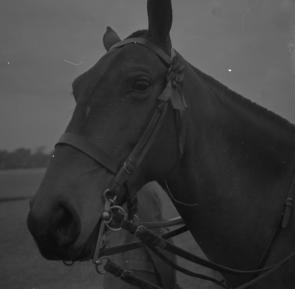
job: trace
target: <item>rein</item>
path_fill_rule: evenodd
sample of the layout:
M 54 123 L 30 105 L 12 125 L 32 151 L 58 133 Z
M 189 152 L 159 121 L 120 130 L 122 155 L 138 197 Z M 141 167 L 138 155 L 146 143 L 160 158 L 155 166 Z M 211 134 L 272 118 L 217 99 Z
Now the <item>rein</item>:
M 215 263 L 194 255 L 172 244 L 167 240 L 188 230 L 186 226 L 171 231 L 161 236 L 156 236 L 150 229 L 157 227 L 168 227 L 183 224 L 181 217 L 168 222 L 137 224 L 133 215 L 126 211 L 118 202 L 121 197 L 120 193 L 124 185 L 128 188 L 127 181 L 141 164 L 152 145 L 163 123 L 170 103 L 175 112 L 176 120 L 179 124 L 179 150 L 182 157 L 184 142 L 184 132 L 181 124 L 183 113 L 187 107 L 186 103 L 181 91 L 184 73 L 178 59 L 178 55 L 173 49 L 171 58 L 158 47 L 143 38 L 129 38 L 114 45 L 110 50 L 119 49 L 127 45 L 141 45 L 153 51 L 168 68 L 166 86 L 158 98 L 154 111 L 145 129 L 136 145 L 123 163 L 108 155 L 105 151 L 82 136 L 66 132 L 60 139 L 57 145 L 68 145 L 87 155 L 110 172 L 114 176 L 104 193 L 105 205 L 100 221 L 96 246 L 93 259 L 97 272 L 103 275 L 106 271 L 135 286 L 148 289 L 161 289 L 159 286 L 152 284 L 134 276 L 130 271 L 126 271 L 110 261 L 107 257 L 120 252 L 132 250 L 144 246 L 148 248 L 157 256 L 175 269 L 185 274 L 210 281 L 224 288 L 231 288 L 223 282 L 208 276 L 193 272 L 174 263 L 163 254 L 161 250 L 172 253 L 191 262 L 201 265 L 219 272 L 241 275 L 261 274 L 235 289 L 245 289 L 277 270 L 295 256 L 295 251 L 275 265 L 253 270 L 239 270 Z M 135 235 L 142 242 L 136 242 L 111 248 L 104 248 L 103 237 L 106 229 L 113 231 L 124 229 Z M 286 200 L 282 221 L 282 228 L 286 228 L 291 216 L 293 205 L 295 180 L 292 180 L 292 184 Z M 269 255 L 273 242 L 277 238 L 273 238 L 265 257 Z

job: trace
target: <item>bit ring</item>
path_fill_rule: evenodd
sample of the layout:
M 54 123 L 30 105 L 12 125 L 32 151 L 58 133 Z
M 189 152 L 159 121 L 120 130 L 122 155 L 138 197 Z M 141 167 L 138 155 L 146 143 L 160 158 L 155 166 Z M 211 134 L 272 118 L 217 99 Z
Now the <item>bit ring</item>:
M 105 275 L 107 273 L 104 268 L 105 266 L 109 260 L 108 258 L 104 257 L 101 258 L 96 261 L 95 262 L 95 266 L 97 273 L 101 275 Z
M 111 217 L 112 216 L 110 221 L 104 223 L 111 231 L 119 231 L 122 229 L 122 225 L 123 221 L 127 220 L 128 216 L 127 212 L 126 211 L 123 207 L 116 205 L 112 206 L 110 208 Z M 113 222 L 115 218 L 114 217 L 115 214 L 120 214 L 122 217 L 118 226 L 116 226 L 112 225 L 112 220 Z

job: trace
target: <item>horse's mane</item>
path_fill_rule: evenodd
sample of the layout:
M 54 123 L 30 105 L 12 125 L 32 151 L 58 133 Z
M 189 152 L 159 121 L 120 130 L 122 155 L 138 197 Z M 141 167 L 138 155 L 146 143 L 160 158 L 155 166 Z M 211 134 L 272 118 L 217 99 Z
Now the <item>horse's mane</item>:
M 230 101 L 234 103 L 242 104 L 242 106 L 248 108 L 253 111 L 259 113 L 257 114 L 262 114 L 268 119 L 275 122 L 279 126 L 290 129 L 295 133 L 295 126 L 286 119 L 256 103 L 248 99 L 236 92 L 232 90 L 225 85 L 218 81 L 214 78 L 198 69 L 194 66 L 189 63 L 188 64 L 192 69 L 198 76 L 200 78 L 204 81 L 208 83 L 212 92 L 224 101 Z M 148 34 L 148 31 L 143 29 L 144 30 L 139 30 L 133 33 L 126 38 L 141 37 L 147 38 Z
M 291 129 L 295 132 L 295 126 L 287 120 L 273 112 L 263 107 L 248 99 L 236 92 L 232 90 L 225 85 L 218 81 L 212 77 L 193 66 L 194 65 L 188 64 L 192 69 L 201 79 L 209 84 L 211 89 L 213 93 L 219 97 L 223 101 L 230 101 L 234 103 L 242 104 L 242 106 L 248 108 L 253 111 L 263 115 L 267 118 L 270 119 L 280 126 Z

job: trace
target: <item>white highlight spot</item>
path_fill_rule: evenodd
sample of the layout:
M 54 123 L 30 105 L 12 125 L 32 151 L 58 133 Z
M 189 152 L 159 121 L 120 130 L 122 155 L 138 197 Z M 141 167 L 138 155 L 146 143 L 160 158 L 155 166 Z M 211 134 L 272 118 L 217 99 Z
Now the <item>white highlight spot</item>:
M 295 50 L 295 44 L 291 42 L 291 43 L 288 44 L 288 50 L 290 54 L 293 54 Z
M 76 62 L 66 59 L 63 60 L 63 61 L 68 64 L 75 66 L 79 66 L 83 64 L 83 62 L 82 61 Z
M 7 64 L 10 65 L 10 61 L 8 61 Z
M 228 72 L 232 72 L 232 69 L 230 68 L 228 68 Z

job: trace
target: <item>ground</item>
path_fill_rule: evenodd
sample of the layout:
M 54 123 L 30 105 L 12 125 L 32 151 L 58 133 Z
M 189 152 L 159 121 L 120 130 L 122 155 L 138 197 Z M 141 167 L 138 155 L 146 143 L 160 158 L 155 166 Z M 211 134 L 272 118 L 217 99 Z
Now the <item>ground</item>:
M 91 262 L 85 262 L 77 264 L 72 267 L 66 267 L 60 262 L 47 261 L 41 257 L 26 227 L 25 221 L 29 206 L 29 200 L 22 197 L 29 197 L 33 195 L 42 177 L 44 170 L 15 170 L 13 171 L 0 171 L 0 280 L 0 289 L 95 289 L 100 289 L 102 277 L 97 274 Z M 209 289 L 218 288 L 210 283 L 187 277 L 178 273 L 178 282 L 183 289 L 189 289 L 196 288 Z M 200 250 L 188 233 L 183 236 L 176 239 L 176 244 L 181 244 L 182 247 L 197 254 L 202 254 Z M 176 216 L 176 213 L 171 203 L 165 195 L 161 195 L 164 205 L 164 215 L 168 217 Z M 211 272 L 189 264 L 187 268 L 197 270 L 202 273 L 209 273 Z M 20 197 L 20 200 L 8 201 L 11 199 Z M 180 265 L 184 263 L 179 261 Z

